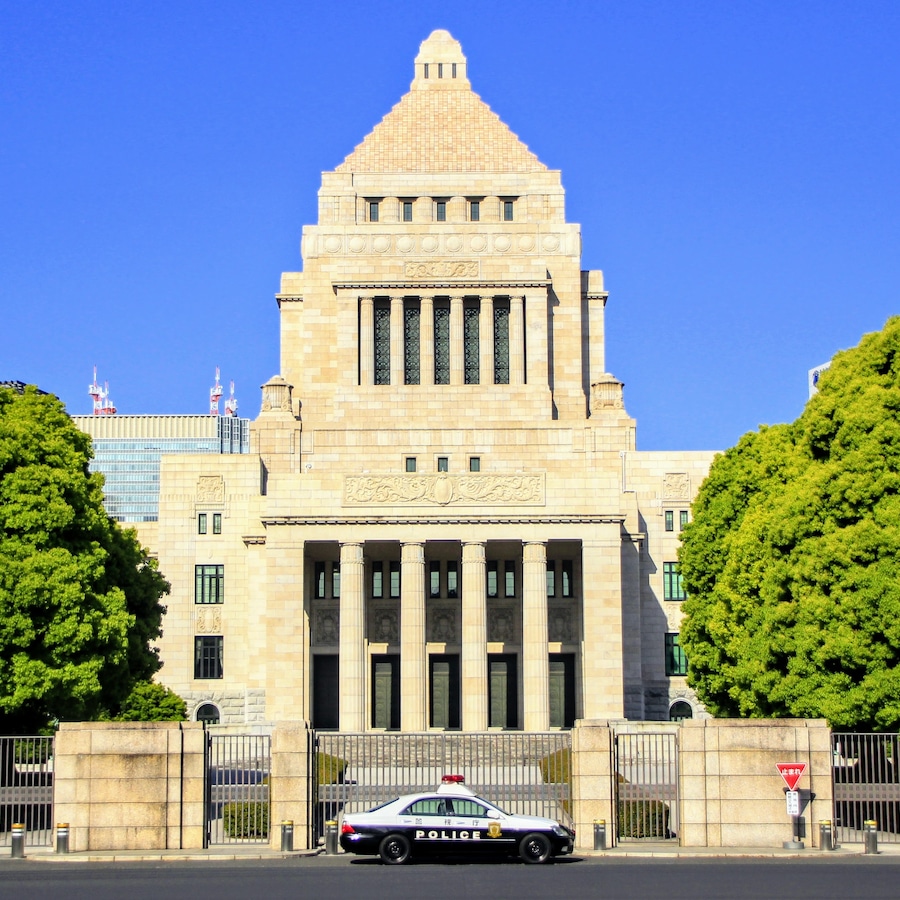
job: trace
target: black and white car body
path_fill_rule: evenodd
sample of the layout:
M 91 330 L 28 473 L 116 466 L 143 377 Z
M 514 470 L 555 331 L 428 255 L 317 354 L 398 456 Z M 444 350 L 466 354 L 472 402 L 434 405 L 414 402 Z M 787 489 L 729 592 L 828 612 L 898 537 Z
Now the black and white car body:
M 474 857 L 490 855 L 517 855 L 527 863 L 543 863 L 558 855 L 572 854 L 575 833 L 551 818 L 508 814 L 488 801 L 475 795 L 464 783 L 460 776 L 446 776 L 435 792 L 402 796 L 362 813 L 344 814 L 339 842 L 345 851 L 358 854 L 377 855 L 387 864 L 401 864 L 412 858 L 444 854 Z

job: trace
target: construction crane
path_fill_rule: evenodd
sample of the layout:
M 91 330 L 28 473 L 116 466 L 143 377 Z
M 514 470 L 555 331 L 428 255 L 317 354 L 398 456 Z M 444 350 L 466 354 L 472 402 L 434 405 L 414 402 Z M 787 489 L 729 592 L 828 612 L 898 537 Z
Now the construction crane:
M 219 416 L 219 401 L 223 394 L 223 389 L 220 383 L 220 370 L 216 366 L 215 373 L 215 385 L 210 390 L 210 415 L 215 416 Z
M 94 365 L 93 374 L 93 381 L 88 388 L 88 392 L 93 401 L 93 415 L 97 416 L 102 415 L 114 415 L 117 411 L 115 406 L 109 396 L 108 382 L 105 382 L 102 388 L 97 381 L 97 367 Z

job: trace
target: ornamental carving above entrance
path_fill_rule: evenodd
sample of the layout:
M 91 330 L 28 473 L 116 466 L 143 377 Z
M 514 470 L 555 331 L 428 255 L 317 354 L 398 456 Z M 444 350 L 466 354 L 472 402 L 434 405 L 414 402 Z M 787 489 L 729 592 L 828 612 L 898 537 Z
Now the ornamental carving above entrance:
M 545 501 L 544 475 L 481 475 L 438 475 L 349 476 L 345 479 L 344 506 L 371 505 L 421 505 L 425 506 L 482 505 L 543 505 Z

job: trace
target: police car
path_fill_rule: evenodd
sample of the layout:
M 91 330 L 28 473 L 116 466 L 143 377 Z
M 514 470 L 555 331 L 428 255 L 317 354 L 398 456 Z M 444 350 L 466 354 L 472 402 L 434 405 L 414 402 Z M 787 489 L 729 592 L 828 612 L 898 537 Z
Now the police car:
M 402 796 L 362 813 L 344 815 L 339 843 L 346 852 L 378 856 L 385 864 L 401 864 L 413 857 L 447 854 L 472 856 L 501 855 L 518 856 L 528 864 L 545 863 L 553 857 L 573 853 L 574 832 L 550 818 L 512 815 L 474 794 L 465 784 L 462 775 L 446 775 L 435 792 Z

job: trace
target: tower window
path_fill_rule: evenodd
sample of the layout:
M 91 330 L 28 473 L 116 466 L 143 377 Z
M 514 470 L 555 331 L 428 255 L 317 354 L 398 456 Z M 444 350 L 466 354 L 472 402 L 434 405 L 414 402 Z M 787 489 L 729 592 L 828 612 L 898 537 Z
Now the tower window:
M 469 204 L 470 221 L 475 222 L 480 221 L 480 200 L 471 200 Z
M 442 456 L 437 458 L 437 472 L 449 472 L 449 461 L 448 457 Z
M 379 222 L 379 201 L 368 201 L 368 218 L 370 222 Z
M 413 202 L 409 200 L 404 200 L 402 203 L 402 222 L 413 222 Z
M 446 201 L 442 200 L 438 200 L 436 203 L 436 221 L 446 221 Z
M 514 204 L 513 200 L 503 200 L 503 221 L 513 221 Z
M 674 531 L 674 510 L 664 510 L 665 532 L 670 532 Z

